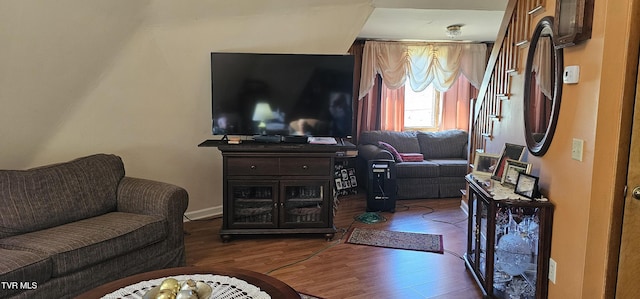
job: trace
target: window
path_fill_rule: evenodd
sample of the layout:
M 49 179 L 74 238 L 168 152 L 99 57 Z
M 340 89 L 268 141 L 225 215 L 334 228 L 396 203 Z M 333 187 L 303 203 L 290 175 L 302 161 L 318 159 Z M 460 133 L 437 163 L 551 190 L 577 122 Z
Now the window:
M 404 130 L 436 131 L 438 128 L 440 116 L 440 93 L 433 88 L 433 85 L 429 85 L 426 89 L 420 92 L 414 92 L 408 84 L 404 86 L 405 91 L 404 104 Z

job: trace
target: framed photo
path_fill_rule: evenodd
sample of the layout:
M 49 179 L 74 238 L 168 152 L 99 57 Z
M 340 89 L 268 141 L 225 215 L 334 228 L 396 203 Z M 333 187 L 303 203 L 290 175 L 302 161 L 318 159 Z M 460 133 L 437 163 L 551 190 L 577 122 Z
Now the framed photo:
M 341 190 L 344 189 L 342 182 L 343 181 L 339 178 L 336 178 L 335 181 L 336 188 L 337 190 Z
M 475 156 L 474 166 L 472 174 L 477 175 L 491 175 L 498 163 L 499 155 L 495 154 L 480 153 L 476 153 Z
M 357 187 L 357 182 L 356 177 L 357 176 L 353 175 L 351 176 L 350 177 L 351 187 Z
M 521 145 L 506 143 L 503 148 L 499 157 L 498 163 L 493 172 L 491 178 L 495 180 L 502 181 L 502 176 L 504 172 L 507 160 L 510 159 L 514 160 L 519 161 L 521 160 L 524 154 L 525 150 L 525 146 Z
M 501 183 L 506 186 L 515 187 L 516 183 L 520 173 L 530 174 L 532 165 L 529 163 L 518 161 L 511 159 L 507 159 L 506 162 L 504 173 L 502 174 L 502 178 Z
M 532 199 L 536 198 L 538 195 L 538 177 L 532 176 L 528 174 L 523 173 L 519 173 L 514 192 L 519 195 Z

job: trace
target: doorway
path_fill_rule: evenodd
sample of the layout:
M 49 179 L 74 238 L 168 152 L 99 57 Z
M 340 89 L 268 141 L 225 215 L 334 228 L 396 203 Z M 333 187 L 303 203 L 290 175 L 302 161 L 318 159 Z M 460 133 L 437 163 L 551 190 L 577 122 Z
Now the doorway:
M 621 239 L 616 288 L 616 298 L 640 298 L 640 284 L 637 283 L 637 278 L 640 274 L 640 256 L 638 253 L 640 250 L 640 93 L 640 77 L 637 77 L 633 121 L 631 135 L 630 150 L 627 177 L 627 183 L 628 191 L 625 196 Z

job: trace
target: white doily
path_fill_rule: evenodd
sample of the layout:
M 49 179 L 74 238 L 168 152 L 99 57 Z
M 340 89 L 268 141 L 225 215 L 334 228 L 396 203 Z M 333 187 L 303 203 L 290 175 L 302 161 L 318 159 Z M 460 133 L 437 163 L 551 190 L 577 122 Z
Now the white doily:
M 491 195 L 494 200 L 513 200 L 532 201 L 531 199 L 514 193 L 514 189 L 510 187 L 503 186 L 499 181 L 491 179 L 490 175 L 474 174 L 473 177 L 477 184 L 483 187 Z M 548 199 L 543 197 L 541 198 L 535 200 L 537 201 L 548 201 Z
M 209 298 L 232 299 L 270 299 L 270 296 L 259 288 L 243 280 L 232 277 L 219 275 L 207 274 L 191 274 L 189 275 L 181 275 L 169 276 L 180 281 L 191 279 L 195 281 L 203 282 L 209 285 L 212 289 L 212 294 Z M 160 285 L 167 277 L 155 279 L 141 282 L 127 286 L 102 297 L 104 299 L 112 299 L 123 298 L 142 299 L 145 293 L 154 287 Z
M 494 181 L 496 182 L 492 185 L 492 189 L 488 190 L 491 194 L 492 195 L 494 200 L 508 200 L 506 199 L 516 200 L 531 201 L 531 199 L 520 195 L 516 194 L 512 188 L 506 187 L 502 185 L 497 181 Z

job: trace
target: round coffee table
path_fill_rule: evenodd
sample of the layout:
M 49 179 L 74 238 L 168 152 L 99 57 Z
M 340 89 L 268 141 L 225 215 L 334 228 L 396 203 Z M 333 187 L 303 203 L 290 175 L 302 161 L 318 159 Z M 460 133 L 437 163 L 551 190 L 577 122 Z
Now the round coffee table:
M 277 279 L 267 275 L 253 271 L 238 268 L 220 267 L 178 267 L 147 272 L 134 275 L 110 282 L 79 295 L 75 298 L 99 298 L 125 287 L 144 281 L 180 275 L 199 274 L 210 274 L 227 276 L 242 280 L 252 285 L 257 287 L 275 299 L 285 298 L 300 299 L 300 295 L 292 288 L 283 282 Z

